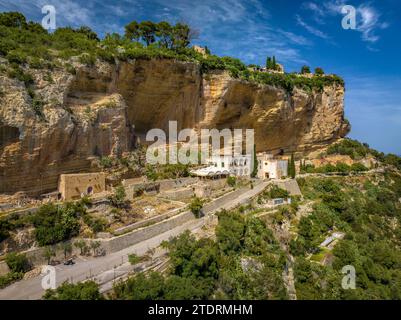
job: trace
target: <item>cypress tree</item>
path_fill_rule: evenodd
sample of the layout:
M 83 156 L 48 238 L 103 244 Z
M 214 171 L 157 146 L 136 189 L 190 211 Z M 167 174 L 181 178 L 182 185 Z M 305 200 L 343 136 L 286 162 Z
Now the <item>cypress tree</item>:
M 272 63 L 272 61 L 271 57 L 267 57 L 266 63 L 266 67 L 267 69 L 271 69 Z
M 257 176 L 258 170 L 258 164 L 256 152 L 256 145 L 254 145 L 253 158 L 253 168 L 252 172 L 251 177 L 254 178 Z
M 295 164 L 294 154 L 292 154 L 290 160 L 288 171 L 289 176 L 293 179 L 294 179 L 296 175 L 296 171 Z

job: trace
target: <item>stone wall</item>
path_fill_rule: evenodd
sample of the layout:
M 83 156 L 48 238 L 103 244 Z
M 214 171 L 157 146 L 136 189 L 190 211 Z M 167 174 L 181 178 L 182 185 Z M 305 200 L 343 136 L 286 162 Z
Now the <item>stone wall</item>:
M 105 173 L 83 173 L 81 174 L 63 174 L 60 176 L 59 185 L 58 189 L 61 195 L 64 200 L 68 200 L 79 199 L 82 194 L 94 194 L 102 192 L 106 190 L 105 181 Z
M 190 185 L 197 183 L 199 180 L 198 178 L 189 177 L 185 178 L 172 179 L 153 181 L 149 181 L 141 179 L 131 179 L 123 180 L 122 184 L 125 188 L 127 195 L 127 199 L 132 199 L 135 195 L 135 190 L 144 190 L 145 192 L 152 191 L 161 193 L 173 190 L 180 189 L 184 188 Z M 175 199 L 179 199 L 181 196 L 176 197 L 172 196 L 168 198 Z
M 2 276 L 6 275 L 10 271 L 8 266 L 6 262 L 4 261 L 0 261 L 0 276 Z
M 105 249 L 107 254 L 119 251 L 128 247 L 146 240 L 168 231 L 177 227 L 195 218 L 192 212 L 188 211 L 171 218 L 147 227 L 142 228 L 126 234 L 120 236 L 105 240 L 100 240 L 103 248 Z
M 194 191 L 192 187 L 184 187 L 186 188 L 182 188 L 170 190 L 160 193 L 160 197 L 166 198 L 172 200 L 178 201 L 191 198 L 194 196 Z

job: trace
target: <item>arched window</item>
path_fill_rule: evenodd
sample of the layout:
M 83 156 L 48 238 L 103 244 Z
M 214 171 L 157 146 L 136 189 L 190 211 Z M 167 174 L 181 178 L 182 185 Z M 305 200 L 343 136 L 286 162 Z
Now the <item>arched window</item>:
M 90 185 L 87 189 L 87 193 L 88 195 L 92 195 L 93 193 L 93 187 L 91 186 Z

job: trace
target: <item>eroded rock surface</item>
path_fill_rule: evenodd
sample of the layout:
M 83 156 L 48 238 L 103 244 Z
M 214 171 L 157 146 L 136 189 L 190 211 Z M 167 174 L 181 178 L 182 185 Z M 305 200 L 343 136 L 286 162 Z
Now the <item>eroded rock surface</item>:
M 39 194 L 56 189 L 59 173 L 90 171 L 93 157 L 113 155 L 118 156 L 134 147 L 135 135 L 142 136 L 153 127 L 167 130 L 169 120 L 178 120 L 178 129 L 189 128 L 254 128 L 257 151 L 312 151 L 345 136 L 349 127 L 344 121 L 344 89 L 341 85 L 326 86 L 323 92 L 308 93 L 299 89 L 290 94 L 281 89 L 265 85 L 259 85 L 232 78 L 226 71 L 202 75 L 198 64 L 164 59 L 158 60 L 138 60 L 113 64 L 97 62 L 95 66 L 83 66 L 75 60 L 71 61 L 77 71 L 75 75 L 67 72 L 66 68 L 57 68 L 50 72 L 42 70 L 28 70 L 33 76 L 35 97 L 44 103 L 42 114 L 35 112 L 35 102 L 22 82 L 7 77 L 4 73 L 0 74 L 0 84 L 3 94 L 0 98 L 0 193 L 12 193 L 23 190 L 31 194 Z

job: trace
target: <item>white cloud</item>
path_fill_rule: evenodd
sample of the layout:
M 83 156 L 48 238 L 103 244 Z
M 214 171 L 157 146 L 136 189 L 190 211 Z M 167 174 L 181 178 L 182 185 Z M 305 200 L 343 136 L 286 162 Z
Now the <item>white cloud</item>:
M 381 19 L 382 14 L 368 2 L 355 7 L 357 15 L 357 24 L 356 31 L 361 32 L 361 39 L 372 44 L 379 41 L 380 37 L 377 33 L 378 30 L 385 29 L 390 25 L 386 22 L 382 22 Z M 317 23 L 324 24 L 330 16 L 337 16 L 342 15 L 342 7 L 348 4 L 353 5 L 343 0 L 330 0 L 328 1 L 324 1 L 320 3 L 310 2 L 306 2 L 302 4 L 301 8 L 310 12 L 312 12 L 312 16 Z M 304 27 L 312 33 L 317 32 L 323 32 L 304 22 Z M 369 49 L 374 51 L 375 49 L 368 45 Z
M 296 46 L 308 46 L 312 45 L 311 41 L 302 36 L 288 30 L 273 27 L 269 20 L 271 13 L 263 2 L 256 0 L 229 0 L 225 1 L 213 0 L 205 0 L 201 2 L 191 2 L 184 0 L 178 0 L 173 2 L 169 0 L 155 0 L 160 6 L 160 12 L 156 12 L 161 19 L 177 20 L 182 19 L 200 31 L 199 44 L 206 44 L 212 49 L 219 48 L 219 55 L 233 55 L 248 62 L 264 64 L 267 55 L 276 55 L 280 62 L 289 63 L 305 63 L 305 62 Z M 223 44 L 222 39 L 228 39 Z
M 316 36 L 325 39 L 329 39 L 329 36 L 325 33 L 318 29 L 312 26 L 307 23 L 298 15 L 296 15 L 297 24 L 305 28 L 307 31 Z
M 362 33 L 362 40 L 373 43 L 378 41 L 381 38 L 375 34 L 377 29 L 384 29 L 388 27 L 388 22 L 380 22 L 380 13 L 374 8 L 367 5 L 362 5 L 357 8 L 357 13 L 360 17 L 359 22 L 356 29 Z

